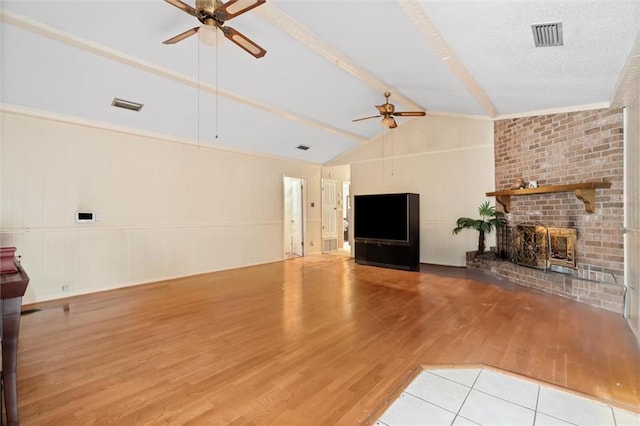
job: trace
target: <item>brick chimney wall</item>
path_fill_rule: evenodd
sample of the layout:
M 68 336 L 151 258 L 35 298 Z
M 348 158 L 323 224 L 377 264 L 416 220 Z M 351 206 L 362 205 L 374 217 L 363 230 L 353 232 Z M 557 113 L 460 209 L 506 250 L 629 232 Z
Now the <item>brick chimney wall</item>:
M 578 267 L 583 277 L 593 278 L 592 271 L 600 271 L 606 274 L 613 273 L 617 282 L 622 284 L 624 271 L 623 242 L 623 118 L 621 109 L 602 109 L 531 117 L 497 120 L 494 124 L 495 168 L 495 190 L 509 189 L 516 178 L 522 178 L 526 181 L 536 180 L 538 186 L 557 185 L 595 181 L 611 182 L 611 189 L 596 189 L 595 213 L 587 213 L 583 202 L 577 199 L 572 192 L 542 194 L 511 197 L 511 212 L 505 216 L 511 224 L 525 221 L 536 222 L 552 227 L 569 227 L 578 229 L 577 253 Z M 585 286 L 585 290 L 578 290 L 583 285 L 578 282 L 564 296 L 609 309 L 619 311 L 621 307 L 619 298 L 614 300 L 607 295 L 611 292 L 620 293 L 605 286 Z M 604 275 L 597 275 L 594 280 L 599 281 Z M 501 211 L 501 205 L 496 203 L 497 209 Z
M 624 270 L 623 247 L 623 133 L 622 112 L 618 109 L 594 110 L 496 121 L 494 129 L 495 145 L 495 178 L 496 190 L 509 189 L 515 178 L 522 177 L 525 181 L 536 180 L 539 186 L 556 185 L 593 181 L 611 182 L 611 189 L 596 189 L 595 213 L 590 214 L 585 211 L 583 203 L 571 192 L 511 197 L 511 212 L 507 217 L 510 222 L 533 221 L 540 222 L 547 226 L 578 228 L 578 263 L 609 269 L 617 275 L 622 276 Z

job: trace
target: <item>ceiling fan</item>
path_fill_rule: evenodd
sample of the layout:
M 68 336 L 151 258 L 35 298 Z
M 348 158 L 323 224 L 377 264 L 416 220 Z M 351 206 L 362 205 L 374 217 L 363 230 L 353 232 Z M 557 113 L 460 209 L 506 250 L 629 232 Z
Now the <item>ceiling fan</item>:
M 354 122 L 375 118 L 382 116 L 381 124 L 386 127 L 392 129 L 397 127 L 397 123 L 393 117 L 396 116 L 425 116 L 427 112 L 423 111 L 399 112 L 395 112 L 395 106 L 389 103 L 388 101 L 391 94 L 390 92 L 385 92 L 384 95 L 386 99 L 385 103 L 381 105 L 375 105 L 379 112 L 379 115 L 377 115 L 351 120 Z
M 192 7 L 180 0 L 164 0 L 168 3 L 197 18 L 203 24 L 188 30 L 163 42 L 165 44 L 174 44 L 201 31 L 206 31 L 213 30 L 213 35 L 215 38 L 215 32 L 219 30 L 223 33 L 224 37 L 228 39 L 256 58 L 263 57 L 267 51 L 258 45 L 241 33 L 234 29 L 223 24 L 227 21 L 265 3 L 267 0 L 231 0 L 224 4 L 221 0 L 196 0 L 196 8 Z

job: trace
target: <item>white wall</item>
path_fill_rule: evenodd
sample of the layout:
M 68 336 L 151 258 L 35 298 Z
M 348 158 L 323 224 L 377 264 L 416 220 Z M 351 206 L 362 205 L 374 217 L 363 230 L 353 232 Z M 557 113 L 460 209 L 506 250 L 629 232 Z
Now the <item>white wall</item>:
M 0 246 L 16 246 L 31 280 L 24 299 L 27 303 L 163 279 L 279 260 L 283 258 L 283 175 L 303 177 L 307 180 L 307 199 L 319 206 L 321 166 L 195 146 L 3 111 L 0 115 L 2 127 L 0 150 L 1 201 Z M 313 251 L 320 246 L 320 208 L 309 208 L 307 214 L 309 220 L 305 245 Z M 74 224 L 74 212 L 80 209 L 98 211 L 101 221 L 94 224 Z
M 420 262 L 458 266 L 465 266 L 465 252 L 477 249 L 477 231 L 466 230 L 456 236 L 451 235 L 456 221 L 460 216 L 477 217 L 477 207 L 488 198 L 484 194 L 494 190 L 493 122 L 488 119 L 465 118 L 438 116 L 427 116 L 406 121 L 396 129 L 389 131 L 352 152 L 336 160 L 337 165 L 351 163 L 351 195 L 379 193 L 413 192 L 420 194 Z M 487 240 L 487 247 L 494 245 L 495 238 L 491 234 Z M 489 198 L 493 205 L 496 200 Z

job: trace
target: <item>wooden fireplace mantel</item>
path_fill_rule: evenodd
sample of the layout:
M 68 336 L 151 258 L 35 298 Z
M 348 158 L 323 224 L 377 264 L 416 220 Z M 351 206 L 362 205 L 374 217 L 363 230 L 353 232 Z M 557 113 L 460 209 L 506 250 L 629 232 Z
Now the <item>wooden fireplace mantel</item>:
M 584 183 L 544 186 L 536 188 L 528 188 L 522 189 L 487 192 L 485 196 L 495 196 L 497 201 L 503 206 L 506 213 L 510 213 L 510 202 L 511 196 L 518 196 L 539 194 L 561 192 L 569 192 L 573 191 L 576 197 L 584 203 L 586 212 L 590 213 L 594 213 L 595 209 L 595 189 L 602 188 L 611 188 L 611 182 L 584 182 Z

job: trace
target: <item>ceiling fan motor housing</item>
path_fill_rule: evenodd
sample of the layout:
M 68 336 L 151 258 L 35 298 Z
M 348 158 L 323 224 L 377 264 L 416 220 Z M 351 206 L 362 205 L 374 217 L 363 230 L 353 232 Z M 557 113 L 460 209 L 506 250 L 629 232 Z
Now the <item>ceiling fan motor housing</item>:
M 222 5 L 222 2 L 219 0 L 196 0 L 196 10 L 204 14 L 209 16 L 213 15 L 216 9 Z

